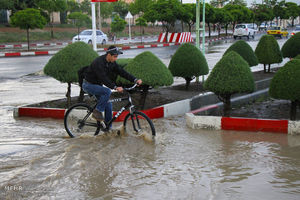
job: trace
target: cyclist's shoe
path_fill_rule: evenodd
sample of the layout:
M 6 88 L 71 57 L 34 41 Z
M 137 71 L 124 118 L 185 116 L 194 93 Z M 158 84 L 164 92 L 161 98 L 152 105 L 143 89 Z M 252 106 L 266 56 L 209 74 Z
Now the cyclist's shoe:
M 99 111 L 95 109 L 93 112 L 92 117 L 98 121 L 104 121 L 104 118 L 102 112 L 99 112 Z

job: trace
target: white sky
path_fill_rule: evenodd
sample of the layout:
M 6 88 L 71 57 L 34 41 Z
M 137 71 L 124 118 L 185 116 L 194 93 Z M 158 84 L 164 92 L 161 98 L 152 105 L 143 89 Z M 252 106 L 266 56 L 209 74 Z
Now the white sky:
M 261 0 L 246 0 L 248 5 L 249 6 L 250 6 L 252 2 L 262 3 L 261 2 L 263 1 Z M 183 3 L 196 3 L 196 0 L 182 0 Z M 293 2 L 298 4 L 299 6 L 300 4 L 300 0 L 286 0 L 286 2 Z M 205 0 L 205 2 L 209 2 L 211 0 Z M 201 3 L 202 0 L 200 0 Z M 280 0 L 278 0 L 279 3 Z

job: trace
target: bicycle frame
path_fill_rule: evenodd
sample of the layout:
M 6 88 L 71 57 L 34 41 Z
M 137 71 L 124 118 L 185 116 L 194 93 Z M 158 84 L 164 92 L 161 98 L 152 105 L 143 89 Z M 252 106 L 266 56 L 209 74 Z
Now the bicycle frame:
M 134 110 L 134 106 L 129 92 L 127 97 L 119 98 L 112 99 L 107 102 L 109 102 L 111 103 L 124 101 L 128 101 L 128 103 L 119 110 L 116 114 L 110 121 L 106 123 L 102 122 L 101 123 L 102 128 L 106 129 L 106 128 L 111 126 L 111 125 L 124 111 L 128 109 L 131 114 L 132 114 Z M 96 108 L 97 104 L 97 103 L 93 106 L 93 110 L 86 115 L 83 121 L 85 121 L 90 115 L 95 108 Z M 97 124 L 93 124 L 87 123 L 91 126 L 98 126 Z

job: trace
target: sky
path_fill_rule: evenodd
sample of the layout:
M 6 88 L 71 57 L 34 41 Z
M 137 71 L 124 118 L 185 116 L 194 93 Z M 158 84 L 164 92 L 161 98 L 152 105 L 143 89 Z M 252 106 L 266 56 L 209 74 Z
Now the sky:
M 261 3 L 263 1 L 261 0 L 246 0 L 246 1 L 249 7 L 253 2 Z M 183 3 L 194 3 L 197 1 L 195 0 L 182 0 Z M 293 2 L 298 4 L 299 6 L 300 4 L 300 0 L 286 0 L 286 2 Z M 211 0 L 205 0 L 205 2 L 209 2 Z M 201 1 L 203 0 L 199 0 Z

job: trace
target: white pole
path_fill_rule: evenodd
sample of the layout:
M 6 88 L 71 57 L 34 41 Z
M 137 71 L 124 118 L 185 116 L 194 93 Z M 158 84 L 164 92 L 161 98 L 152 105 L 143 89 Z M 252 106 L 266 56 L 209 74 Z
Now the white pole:
M 96 23 L 95 8 L 95 2 L 91 2 L 92 19 L 92 36 L 93 50 L 96 51 L 97 51 L 96 38 Z
M 131 43 L 131 19 L 129 17 L 129 43 Z

